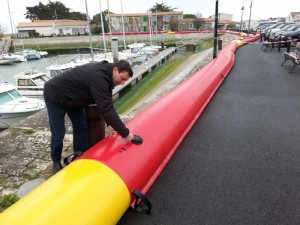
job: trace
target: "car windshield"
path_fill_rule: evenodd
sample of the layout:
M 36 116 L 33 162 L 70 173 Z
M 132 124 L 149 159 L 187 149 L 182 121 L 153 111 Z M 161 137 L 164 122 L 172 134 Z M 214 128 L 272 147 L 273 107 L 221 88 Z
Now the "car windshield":
M 295 31 L 299 29 L 300 27 L 299 25 L 295 25 L 286 30 L 289 31 Z
M 286 26 L 281 29 L 283 31 L 287 30 L 292 27 L 296 25 L 288 25 Z
M 282 24 L 277 27 L 275 28 L 282 28 L 288 25 L 286 24 Z
M 275 28 L 276 28 L 282 24 L 274 24 L 270 26 L 267 28 L 272 28 L 270 29 Z

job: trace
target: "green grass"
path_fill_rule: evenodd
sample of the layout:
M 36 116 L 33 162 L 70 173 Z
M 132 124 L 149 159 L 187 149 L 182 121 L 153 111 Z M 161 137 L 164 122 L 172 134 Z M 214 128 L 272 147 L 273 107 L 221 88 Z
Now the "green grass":
M 210 48 L 213 47 L 213 39 L 208 39 L 206 40 L 205 40 L 202 42 L 198 44 L 197 45 L 195 51 L 196 52 L 200 52 Z
M 161 82 L 173 71 L 180 65 L 188 59 L 185 58 L 181 58 L 181 59 L 170 61 L 165 64 L 161 66 L 156 68 L 145 77 L 132 87 L 130 91 L 129 91 L 120 98 L 119 99 L 115 101 L 115 106 L 117 110 L 118 113 L 121 114 L 125 112 L 135 105 L 136 104 L 145 96 L 151 91 Z
M 0 196 L 0 212 L 12 205 L 19 200 L 19 197 L 17 195 L 13 194 L 7 194 L 9 195 Z
M 33 180 L 38 178 L 41 177 L 41 174 L 37 172 L 33 174 L 31 174 L 25 173 L 21 175 L 22 177 L 28 180 Z
M 161 82 L 168 77 L 171 72 L 175 70 L 178 66 L 185 62 L 189 58 L 181 58 L 181 59 L 169 61 L 161 66 L 156 68 L 145 77 L 132 87 L 125 94 L 121 94 L 119 99 L 115 101 L 114 105 L 118 113 L 120 114 L 124 113 L 135 105 Z M 200 43 L 196 47 L 196 52 L 200 52 L 207 49 L 211 48 L 213 45 L 213 39 L 207 39 Z
M 25 129 L 23 132 L 24 135 L 31 135 L 35 133 L 35 130 L 31 129 Z

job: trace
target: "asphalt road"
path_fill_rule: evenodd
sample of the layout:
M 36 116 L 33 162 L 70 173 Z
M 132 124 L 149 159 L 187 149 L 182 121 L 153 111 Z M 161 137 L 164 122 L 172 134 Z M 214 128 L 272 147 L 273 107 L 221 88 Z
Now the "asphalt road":
M 250 44 L 238 49 L 235 60 L 235 64 L 230 73 L 176 152 L 162 173 L 147 194 L 153 208 L 150 215 L 139 214 L 129 209 L 117 225 L 134 225 L 138 224 L 149 225 L 273 225 L 300 225 L 300 95 L 300 68 L 296 68 L 293 73 L 289 73 L 293 63 L 288 62 L 282 67 L 283 51 L 279 53 L 275 48 L 272 52 L 265 52 L 260 50 L 260 44 Z

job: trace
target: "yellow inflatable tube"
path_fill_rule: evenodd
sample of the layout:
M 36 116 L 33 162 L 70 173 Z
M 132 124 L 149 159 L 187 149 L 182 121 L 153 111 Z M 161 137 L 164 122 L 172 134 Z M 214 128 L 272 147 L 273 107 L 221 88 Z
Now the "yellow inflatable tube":
M 238 46 L 239 47 L 243 46 L 244 43 L 240 40 L 235 40 L 232 42 L 235 42 Z
M 118 175 L 108 167 L 96 161 L 85 159 L 73 162 L 16 203 L 12 206 L 0 214 L 0 224 L 7 225 L 98 225 L 102 224 L 105 225 L 116 224 L 123 215 L 130 205 L 130 194 L 126 185 Z

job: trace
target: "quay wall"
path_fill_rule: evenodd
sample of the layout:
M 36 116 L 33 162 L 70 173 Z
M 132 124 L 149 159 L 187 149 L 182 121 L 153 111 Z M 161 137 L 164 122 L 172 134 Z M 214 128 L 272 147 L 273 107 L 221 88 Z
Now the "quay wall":
M 14 39 L 14 45 L 18 48 L 24 48 L 22 47 L 28 45 L 32 46 L 33 44 L 47 46 L 52 46 L 56 44 L 67 44 L 74 43 L 72 44 L 81 43 L 90 43 L 90 36 L 65 36 L 63 37 L 54 37 L 36 38 Z M 169 34 L 165 33 L 161 34 L 157 34 L 153 33 L 151 37 L 153 43 L 166 41 L 171 40 L 194 39 L 202 39 L 211 37 L 214 35 L 211 33 L 201 33 Z M 125 35 L 126 42 L 150 42 L 150 34 L 133 34 L 131 35 Z M 92 43 L 102 42 L 104 38 L 100 35 L 95 35 L 91 36 Z M 120 44 L 123 42 L 123 35 L 115 35 L 112 37 L 117 37 Z M 105 35 L 105 41 L 110 43 L 111 36 L 109 35 Z

